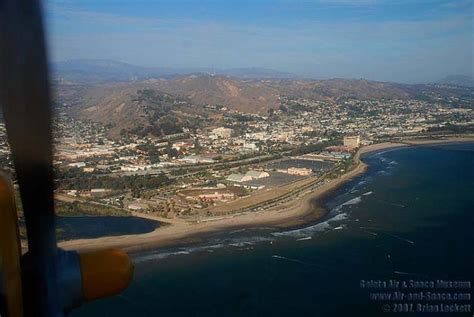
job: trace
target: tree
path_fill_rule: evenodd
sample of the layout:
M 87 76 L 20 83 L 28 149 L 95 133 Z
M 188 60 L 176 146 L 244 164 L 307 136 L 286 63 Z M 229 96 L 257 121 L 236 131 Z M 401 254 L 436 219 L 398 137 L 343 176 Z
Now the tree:
M 158 152 L 149 153 L 151 152 L 148 153 L 149 157 L 149 160 L 151 164 L 156 164 L 160 162 L 160 160 Z
M 157 149 L 153 144 L 149 144 L 147 147 L 147 151 L 150 163 L 153 164 L 159 163 L 160 161 L 159 157 L 159 153 Z
M 140 188 L 134 186 L 133 188 L 132 186 L 131 192 L 133 197 L 136 198 L 140 198 L 141 194 L 141 192 Z
M 175 149 L 172 147 L 172 143 L 170 142 L 168 142 L 166 149 L 166 153 L 170 158 L 177 157 L 179 156 L 179 152 Z
M 199 142 L 198 138 L 195 138 L 194 141 L 194 147 L 195 151 L 197 154 L 201 153 L 202 147 L 200 143 Z

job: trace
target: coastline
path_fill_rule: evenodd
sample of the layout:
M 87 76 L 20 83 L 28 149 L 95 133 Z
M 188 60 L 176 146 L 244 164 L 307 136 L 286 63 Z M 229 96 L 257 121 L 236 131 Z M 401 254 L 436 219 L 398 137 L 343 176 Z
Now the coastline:
M 430 144 L 440 144 L 466 142 L 474 142 L 473 136 L 459 138 L 458 137 L 435 140 L 421 140 L 379 143 L 362 147 L 357 152 L 354 157 L 354 168 L 335 179 L 328 181 L 316 189 L 292 201 L 284 203 L 268 210 L 257 212 L 248 212 L 211 221 L 204 221 L 196 223 L 177 222 L 145 234 L 104 237 L 92 239 L 82 239 L 66 241 L 59 243 L 60 248 L 84 251 L 112 248 L 121 248 L 131 253 L 200 242 L 206 235 L 231 229 L 250 228 L 262 226 L 273 226 L 277 228 L 284 228 L 300 226 L 305 224 L 323 219 L 328 213 L 318 202 L 321 198 L 325 197 L 352 179 L 361 175 L 367 170 L 368 165 L 362 161 L 361 157 L 366 154 L 387 149 Z

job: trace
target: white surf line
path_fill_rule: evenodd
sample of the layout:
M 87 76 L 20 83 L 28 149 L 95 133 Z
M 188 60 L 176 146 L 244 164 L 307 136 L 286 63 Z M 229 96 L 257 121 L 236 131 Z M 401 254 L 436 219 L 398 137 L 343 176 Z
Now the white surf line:
M 367 230 L 368 229 L 372 229 L 374 228 L 360 227 L 358 228 L 354 228 L 357 229 L 358 229 L 363 232 L 374 236 L 378 236 L 379 234 L 375 232 Z
M 281 260 L 282 260 L 299 264 L 312 267 L 316 267 L 323 271 L 330 272 L 342 273 L 328 267 L 326 267 L 319 265 L 305 262 L 297 259 L 289 258 L 283 256 L 277 255 L 273 255 L 270 257 L 275 258 Z
M 378 228 L 368 227 L 360 226 L 359 229 L 371 230 L 375 230 Z
M 412 274 L 407 272 L 393 271 L 393 273 L 401 275 L 414 275 Z
M 404 241 L 413 245 L 414 243 L 415 245 L 415 242 L 411 240 L 407 239 L 404 238 L 399 236 L 387 233 L 381 232 L 381 233 L 392 237 L 398 239 L 402 241 Z
M 362 231 L 372 235 L 374 236 L 378 236 L 378 234 L 374 232 L 363 230 Z
M 244 232 L 248 229 L 243 228 L 245 229 L 232 230 L 234 231 L 229 232 L 229 234 L 232 234 Z
M 292 262 L 304 265 L 311 265 L 307 263 L 299 260 L 297 259 L 288 258 L 283 256 L 276 255 L 272 255 L 272 258 L 275 258 L 288 261 L 291 262 Z
M 381 234 L 389 236 L 394 238 L 408 243 L 413 245 L 416 243 L 413 241 L 408 239 L 392 234 L 384 232 L 380 230 L 379 229 L 377 233 L 375 232 L 373 232 L 365 231 L 369 229 L 375 230 L 375 228 L 359 227 L 362 231 L 373 234 Z
M 405 205 L 391 202 L 382 200 L 378 200 L 378 201 L 386 204 L 395 206 L 403 208 L 407 207 Z
M 428 278 L 430 277 L 424 274 L 414 273 L 413 273 L 397 271 L 393 271 L 394 274 L 403 275 L 414 276 L 426 278 Z
M 296 241 L 301 241 L 310 240 L 313 238 L 310 236 L 306 237 L 304 237 L 302 238 L 296 239 Z

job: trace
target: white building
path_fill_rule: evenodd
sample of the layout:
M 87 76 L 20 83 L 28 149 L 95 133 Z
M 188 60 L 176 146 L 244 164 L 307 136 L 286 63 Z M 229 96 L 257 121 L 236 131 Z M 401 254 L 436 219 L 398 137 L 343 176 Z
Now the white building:
M 195 164 L 198 163 L 211 163 L 215 161 L 212 158 L 204 157 L 196 155 L 188 155 L 190 156 L 186 156 L 180 159 L 179 160 L 185 163 Z
M 313 171 L 309 168 L 303 168 L 291 167 L 287 169 L 287 173 L 292 175 L 307 176 L 311 175 Z
M 343 142 L 344 146 L 352 148 L 356 148 L 360 146 L 360 137 L 358 136 L 346 136 L 343 138 Z
M 267 177 L 271 176 L 268 173 L 264 171 L 254 171 L 250 170 L 244 175 L 251 177 L 253 179 L 259 179 Z
M 253 151 L 257 151 L 258 149 L 257 145 L 253 142 L 245 142 L 243 146 L 244 149 L 247 149 Z
M 252 177 L 247 175 L 239 174 L 232 174 L 228 176 L 226 180 L 228 181 L 241 183 L 242 182 L 248 181 L 252 180 Z
M 229 128 L 221 127 L 217 128 L 212 130 L 212 134 L 216 136 L 218 138 L 230 138 L 232 135 L 233 130 Z
M 68 166 L 73 167 L 81 168 L 86 166 L 86 163 L 84 162 L 77 162 L 73 163 L 69 163 Z

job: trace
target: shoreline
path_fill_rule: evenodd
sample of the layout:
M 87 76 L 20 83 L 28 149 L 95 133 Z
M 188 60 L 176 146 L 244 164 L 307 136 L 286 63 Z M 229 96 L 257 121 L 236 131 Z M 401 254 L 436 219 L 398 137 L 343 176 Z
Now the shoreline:
M 137 253 L 165 247 L 171 247 L 202 242 L 207 235 L 231 229 L 251 228 L 265 226 L 272 226 L 276 228 L 288 228 L 301 226 L 308 223 L 322 221 L 328 212 L 321 206 L 320 201 L 332 193 L 344 184 L 366 172 L 368 166 L 361 158 L 366 154 L 387 149 L 407 147 L 411 146 L 455 143 L 474 142 L 473 136 L 458 137 L 435 140 L 420 140 L 379 143 L 361 147 L 354 156 L 354 168 L 335 179 L 326 182 L 316 189 L 294 200 L 264 211 L 254 212 L 248 212 L 211 221 L 202 221 L 198 223 L 189 223 L 181 222 L 158 228 L 151 232 L 143 234 L 103 237 L 91 239 L 83 239 L 64 241 L 58 244 L 60 248 L 82 251 L 113 248 L 120 248 L 130 253 Z

